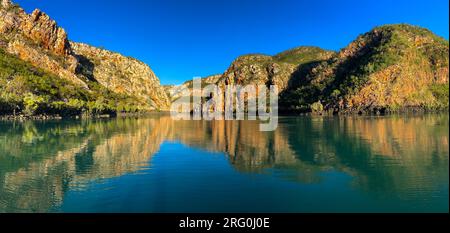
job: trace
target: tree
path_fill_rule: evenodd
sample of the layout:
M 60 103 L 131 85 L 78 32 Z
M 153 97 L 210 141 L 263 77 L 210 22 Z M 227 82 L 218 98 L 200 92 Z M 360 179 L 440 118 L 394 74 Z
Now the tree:
M 28 116 L 34 115 L 40 104 L 44 102 L 44 101 L 43 97 L 38 96 L 31 93 L 27 93 L 23 99 L 24 108 L 23 113 Z
M 319 101 L 312 104 L 311 107 L 311 111 L 316 114 L 322 114 L 324 109 L 324 108 L 320 100 Z

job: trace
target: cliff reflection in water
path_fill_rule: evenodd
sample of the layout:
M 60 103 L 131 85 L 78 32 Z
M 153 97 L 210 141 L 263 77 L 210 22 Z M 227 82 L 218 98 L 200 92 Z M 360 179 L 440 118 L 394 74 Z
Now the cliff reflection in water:
M 151 167 L 152 156 L 156 154 L 164 141 L 173 141 L 204 150 L 224 153 L 236 171 L 272 175 L 286 181 L 320 184 L 323 171 L 343 172 L 354 177 L 352 186 L 378 198 L 393 195 L 403 199 L 429 197 L 446 183 L 448 196 L 448 164 L 449 146 L 448 115 L 430 115 L 409 117 L 349 118 L 314 118 L 304 117 L 279 119 L 279 128 L 273 132 L 259 132 L 259 122 L 249 121 L 172 121 L 169 116 L 163 115 L 138 119 L 125 118 L 102 121 L 81 121 L 8 123 L 0 121 L 0 212 L 45 212 L 62 204 L 67 190 L 82 189 L 91 182 L 121 176 L 129 173 L 144 172 Z

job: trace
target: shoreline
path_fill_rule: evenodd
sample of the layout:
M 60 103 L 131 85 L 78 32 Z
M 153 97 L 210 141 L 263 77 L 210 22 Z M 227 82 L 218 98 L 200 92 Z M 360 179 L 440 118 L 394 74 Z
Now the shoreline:
M 170 115 L 170 111 L 154 111 L 156 112 L 132 113 L 104 114 L 98 115 L 88 116 L 80 115 L 66 116 L 62 116 L 58 114 L 50 115 L 43 114 L 30 116 L 22 115 L 0 115 L 0 121 L 17 121 L 21 122 L 28 121 L 42 121 L 65 120 L 83 120 L 106 119 L 128 118 L 133 117 L 137 118 L 144 117 L 159 115 Z M 355 116 L 368 117 L 397 116 L 401 115 L 404 116 L 418 116 L 430 114 L 450 114 L 449 109 L 433 110 L 425 110 L 411 109 L 406 111 L 395 111 L 384 113 L 365 113 L 351 112 L 329 113 L 326 112 L 321 114 L 317 113 L 307 112 L 309 113 L 290 113 L 284 112 L 277 115 L 280 117 L 357 117 Z
M 153 115 L 170 114 L 170 111 L 156 111 L 152 112 L 130 113 L 114 113 L 110 114 L 88 115 L 71 115 L 49 114 L 40 114 L 36 115 L 28 116 L 22 114 L 18 114 L 14 115 L 10 114 L 0 115 L 0 121 L 37 121 L 60 120 L 65 120 L 70 119 L 74 120 L 93 119 L 110 119 L 126 117 L 143 117 Z

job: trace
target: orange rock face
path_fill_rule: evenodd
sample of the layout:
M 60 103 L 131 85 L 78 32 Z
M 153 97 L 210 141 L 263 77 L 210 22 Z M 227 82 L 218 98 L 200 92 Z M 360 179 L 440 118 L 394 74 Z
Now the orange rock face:
M 48 71 L 68 80 L 85 88 L 88 86 L 80 79 L 76 76 L 76 69 L 78 66 L 78 62 L 73 53 L 65 30 L 58 26 L 56 22 L 47 15 L 38 9 L 34 10 L 32 14 L 27 14 L 19 7 L 13 4 L 8 0 L 3 0 L 0 10 L 0 33 L 5 39 L 2 46 L 10 53 L 18 56 L 23 60 L 27 61 L 38 67 Z
M 88 80 L 95 80 L 105 88 L 115 93 L 136 97 L 140 100 L 140 104 L 144 105 L 149 109 L 167 110 L 170 104 L 169 100 L 157 77 L 147 65 L 135 59 L 129 58 L 119 54 L 89 46 L 74 43 L 74 49 L 68 38 L 67 32 L 46 14 L 38 9 L 34 10 L 31 14 L 27 14 L 23 9 L 16 5 L 12 4 L 10 0 L 0 0 L 0 47 L 9 53 L 15 55 L 21 59 L 58 76 L 82 88 L 89 89 Z
M 55 21 L 50 19 L 48 15 L 37 9 L 32 12 L 32 14 L 28 16 L 26 20 L 23 21 L 21 27 L 24 34 L 26 36 L 38 44 L 43 48 L 52 52 L 57 55 L 65 56 L 71 54 L 70 45 L 68 41 L 67 34 L 63 28 L 58 27 Z

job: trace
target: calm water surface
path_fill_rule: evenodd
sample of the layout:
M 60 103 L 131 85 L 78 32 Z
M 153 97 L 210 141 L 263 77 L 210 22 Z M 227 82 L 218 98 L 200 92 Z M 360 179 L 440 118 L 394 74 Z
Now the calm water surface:
M 139 119 L 119 119 L 87 121 L 29 122 L 22 123 L 0 122 L 0 212 L 258 212 L 449 212 L 449 115 L 326 118 L 300 117 L 283 117 L 279 119 L 279 128 L 274 132 L 259 132 L 259 123 L 251 121 L 172 121 L 169 116 L 160 115 Z

